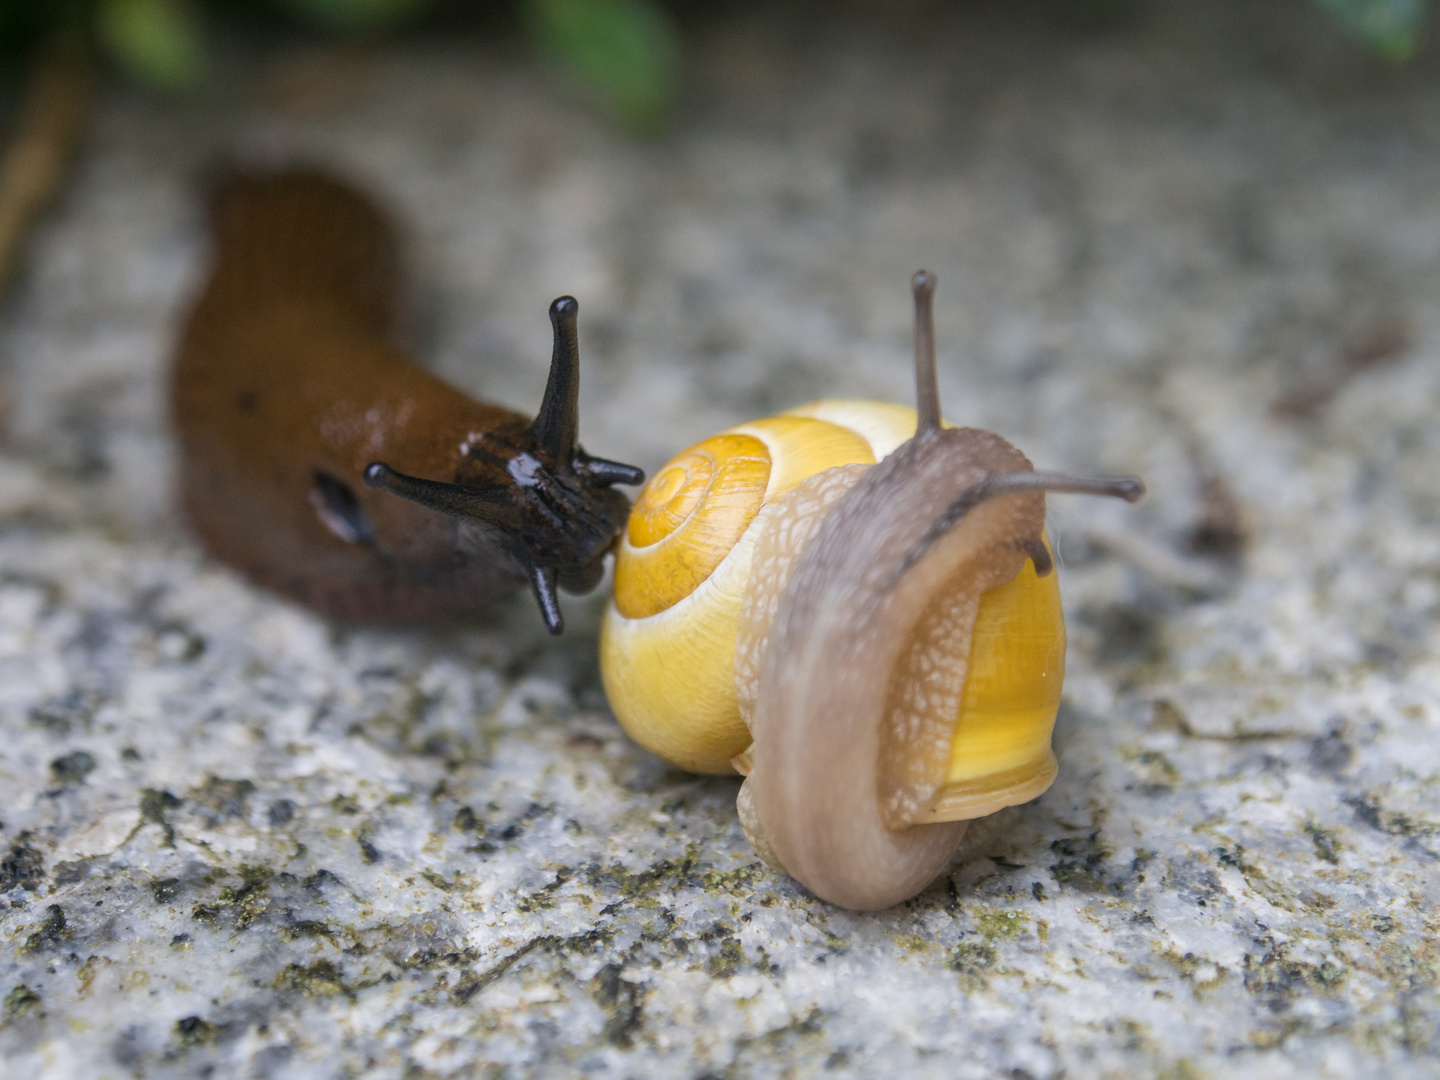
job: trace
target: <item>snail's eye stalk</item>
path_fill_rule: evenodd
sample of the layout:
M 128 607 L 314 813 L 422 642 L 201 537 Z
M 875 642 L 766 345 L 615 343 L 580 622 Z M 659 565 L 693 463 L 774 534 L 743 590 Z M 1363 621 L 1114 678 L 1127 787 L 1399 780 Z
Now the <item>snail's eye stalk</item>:
M 942 427 L 941 407 L 939 397 L 933 311 L 933 298 L 936 286 L 936 277 L 932 272 L 921 269 L 912 276 L 912 289 L 915 305 L 915 328 L 914 337 L 917 407 L 917 435 L 938 430 Z
M 898 566 L 891 579 L 892 585 L 922 558 L 976 506 L 991 499 L 1011 494 L 1033 492 L 1094 495 L 1119 498 L 1130 503 L 1138 502 L 1145 494 L 1145 486 L 1138 477 L 1078 477 L 1062 474 L 1027 471 L 990 476 L 974 484 L 955 498 L 931 524 Z M 1040 577 L 1049 571 L 1051 562 L 1047 551 L 1043 561 L 1045 569 L 1042 573 L 1042 560 L 1035 559 L 1036 570 Z

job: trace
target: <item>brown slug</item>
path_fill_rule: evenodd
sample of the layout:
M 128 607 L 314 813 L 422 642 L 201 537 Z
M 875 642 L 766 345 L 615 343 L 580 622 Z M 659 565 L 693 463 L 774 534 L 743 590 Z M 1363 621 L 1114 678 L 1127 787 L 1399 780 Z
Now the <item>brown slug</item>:
M 388 219 L 363 193 L 324 172 L 295 168 L 268 174 L 230 170 L 215 184 L 210 205 L 213 265 L 180 337 L 173 374 L 172 408 L 179 444 L 183 509 L 211 553 L 260 584 L 339 620 L 407 621 L 470 608 L 529 582 L 551 633 L 563 630 L 556 586 L 578 594 L 594 588 L 627 517 L 630 501 L 611 485 L 643 482 L 641 469 L 587 455 L 578 444 L 578 303 L 565 295 L 550 305 L 554 351 L 542 404 L 534 420 L 497 405 L 475 400 L 411 363 L 393 339 L 400 287 L 399 244 Z

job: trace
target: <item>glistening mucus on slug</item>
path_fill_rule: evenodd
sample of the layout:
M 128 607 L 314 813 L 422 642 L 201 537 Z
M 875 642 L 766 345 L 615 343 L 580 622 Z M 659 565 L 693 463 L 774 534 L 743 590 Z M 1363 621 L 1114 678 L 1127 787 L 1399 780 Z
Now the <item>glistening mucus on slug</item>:
M 259 583 L 336 619 L 404 622 L 467 609 L 529 583 L 552 634 L 563 628 L 556 588 L 583 593 L 597 586 L 630 504 L 612 485 L 641 483 L 641 469 L 588 455 L 578 444 L 578 303 L 562 296 L 550 306 L 554 345 L 545 395 L 536 418 L 471 398 L 409 362 L 394 340 L 400 287 L 398 241 L 388 219 L 363 192 L 321 171 L 294 168 L 270 173 L 226 172 L 211 195 L 212 266 L 179 340 L 172 382 L 172 414 L 179 438 L 182 501 L 192 525 L 213 554 Z
M 853 909 L 881 909 L 915 895 L 950 864 L 968 821 L 1039 796 L 1058 771 L 1050 742 L 1064 674 L 1065 630 L 1053 560 L 1044 529 L 1046 491 L 1106 495 L 1136 502 L 1145 489 L 1134 477 L 1088 478 L 1037 472 L 1022 453 L 997 434 L 942 424 L 936 373 L 932 307 L 934 275 L 915 274 L 917 407 L 829 399 L 730 429 L 690 447 L 659 470 L 639 494 L 617 552 L 614 593 L 602 625 L 600 667 L 612 708 L 630 736 L 668 761 L 699 773 L 748 773 L 736 804 L 756 853 L 823 899 Z

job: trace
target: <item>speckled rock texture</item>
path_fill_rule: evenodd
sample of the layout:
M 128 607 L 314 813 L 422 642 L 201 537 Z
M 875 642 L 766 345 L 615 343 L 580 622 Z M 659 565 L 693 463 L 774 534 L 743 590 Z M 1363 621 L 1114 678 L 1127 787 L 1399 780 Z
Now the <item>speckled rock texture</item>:
M 182 104 L 107 84 L 75 181 L 33 245 L 27 275 L 0 314 L 0 378 L 8 404 L 0 476 L 0 1057 L 13 1077 L 1013 1077 L 1432 1077 L 1440 1075 L 1440 778 L 1440 55 L 1390 70 L 1358 51 L 1306 4 L 1198 0 L 1081 10 L 1075 3 L 973 4 L 867 14 L 735 9 L 693 26 L 686 98 L 675 131 L 649 144 L 627 140 L 519 49 L 444 39 L 348 53 L 271 40 L 226 40 L 211 90 Z M 553 642 L 524 595 L 441 627 L 378 630 L 336 627 L 250 587 L 199 551 L 176 513 L 165 399 L 167 352 L 204 255 L 198 181 L 216 154 L 328 161 L 380 192 L 407 226 L 416 274 L 410 340 L 436 371 L 475 392 L 530 410 L 544 385 L 550 298 L 571 291 L 582 300 L 582 436 L 591 451 L 650 467 L 719 427 L 823 395 L 910 397 L 909 272 L 936 269 L 943 395 L 949 418 L 1003 431 L 1044 467 L 1143 473 L 1153 494 L 1141 507 L 1051 499 L 1072 638 L 1054 789 L 977 827 L 955 869 L 907 905 L 869 916 L 831 909 L 753 858 L 733 812 L 738 781 L 683 776 L 629 743 L 607 712 L 594 659 L 602 595 L 566 601 L 570 631 Z

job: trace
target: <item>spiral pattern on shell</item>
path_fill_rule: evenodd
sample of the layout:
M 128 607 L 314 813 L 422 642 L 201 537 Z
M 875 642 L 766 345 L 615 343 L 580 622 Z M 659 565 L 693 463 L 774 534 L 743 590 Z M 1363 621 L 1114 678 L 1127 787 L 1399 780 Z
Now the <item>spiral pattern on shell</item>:
M 601 669 L 608 698 L 623 727 L 639 743 L 673 764 L 694 772 L 720 774 L 735 772 L 730 761 L 752 741 L 736 698 L 734 652 L 755 537 L 766 510 L 810 476 L 841 465 L 870 465 L 886 456 L 915 432 L 915 412 L 901 405 L 829 399 L 731 428 L 684 450 L 655 473 L 639 495 L 616 556 L 614 596 L 601 626 Z

